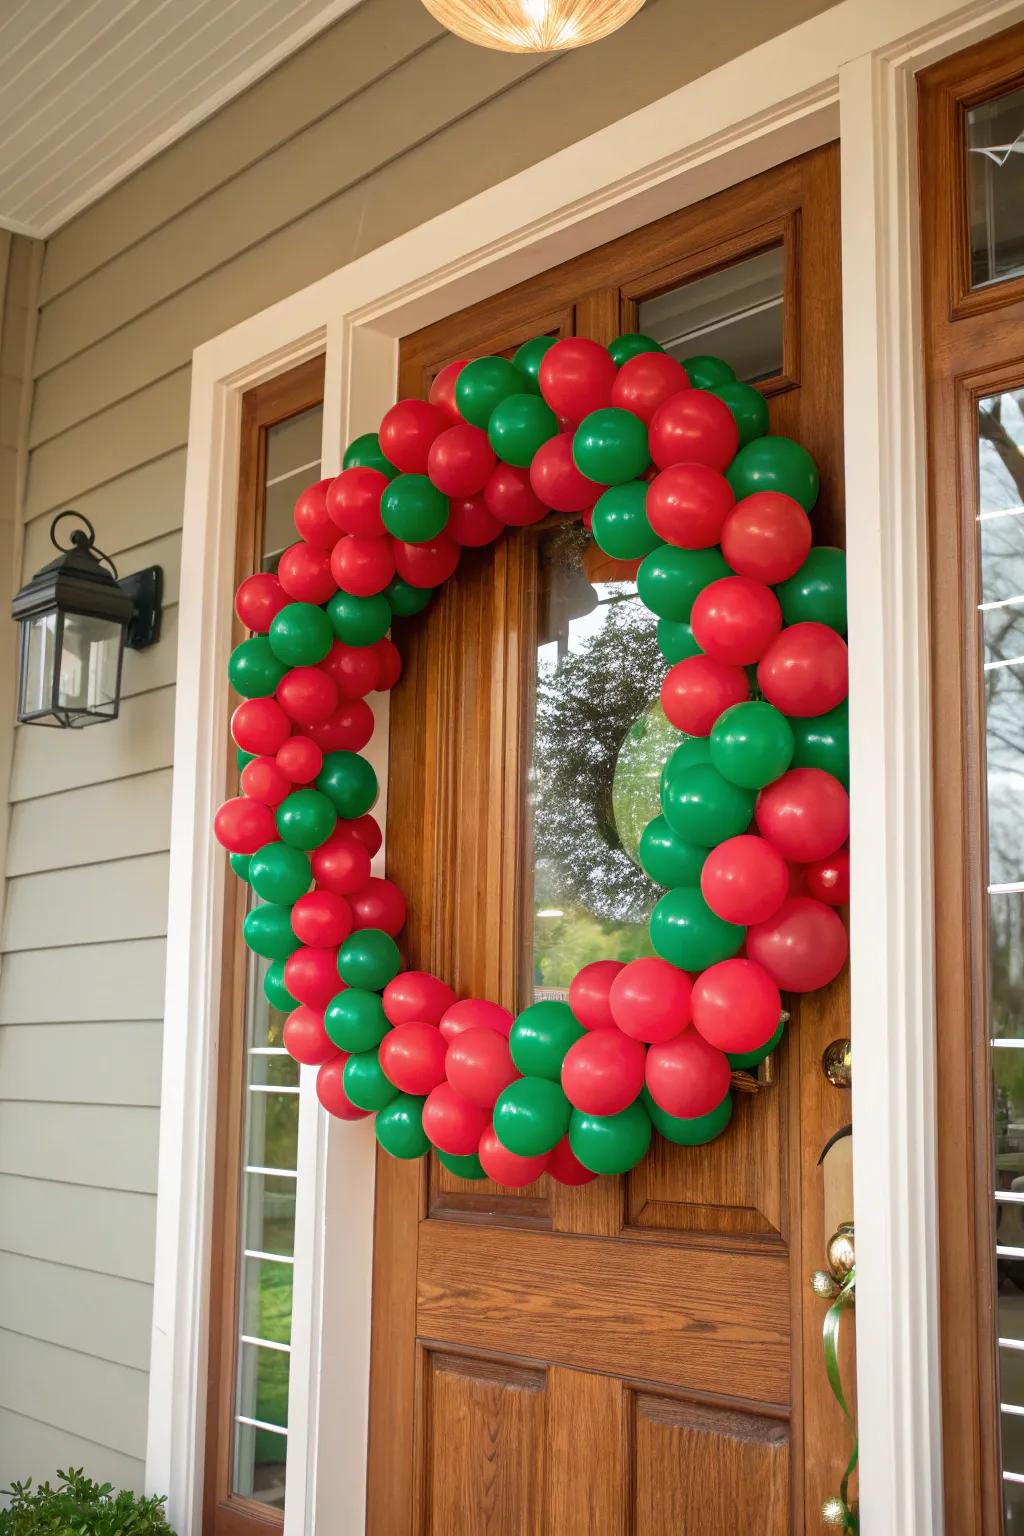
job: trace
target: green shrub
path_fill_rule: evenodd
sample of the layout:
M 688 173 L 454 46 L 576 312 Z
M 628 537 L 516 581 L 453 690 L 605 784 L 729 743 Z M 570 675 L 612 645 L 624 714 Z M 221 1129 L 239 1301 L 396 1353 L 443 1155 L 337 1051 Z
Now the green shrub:
M 85 1476 L 83 1470 L 71 1468 L 57 1473 L 59 1481 L 56 1488 L 45 1482 L 33 1490 L 31 1479 L 3 1491 L 10 1502 L 9 1507 L 0 1511 L 0 1536 L 91 1536 L 174 1536 L 167 1523 L 164 1511 L 165 1498 L 140 1498 L 128 1491 L 114 1492 L 112 1483 L 100 1485 Z

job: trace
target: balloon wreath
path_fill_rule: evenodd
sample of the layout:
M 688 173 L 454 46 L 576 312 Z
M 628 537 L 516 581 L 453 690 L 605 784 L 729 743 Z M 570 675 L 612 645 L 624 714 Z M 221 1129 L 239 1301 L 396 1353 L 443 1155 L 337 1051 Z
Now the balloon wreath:
M 786 1019 L 780 995 L 825 987 L 846 962 L 847 934 L 836 908 L 848 901 L 847 671 L 844 554 L 813 544 L 809 515 L 819 494 L 816 464 L 797 442 L 769 434 L 766 401 L 718 358 L 671 359 L 654 340 L 631 333 L 605 347 L 583 338 L 534 337 L 513 356 L 453 361 L 437 375 L 427 401 L 403 399 L 346 451 L 342 473 L 306 488 L 294 508 L 299 540 L 282 554 L 276 573 L 250 575 L 237 590 L 236 611 L 251 634 L 231 654 L 229 680 L 242 699 L 230 723 L 241 769 L 241 793 L 218 810 L 214 832 L 257 897 L 244 920 L 245 943 L 270 962 L 263 984 L 272 1006 L 288 1013 L 282 1039 L 296 1061 L 316 1068 L 320 1103 L 344 1121 L 374 1115 L 377 1140 L 394 1157 L 417 1158 L 432 1148 L 454 1174 L 521 1187 L 545 1173 L 567 1185 L 625 1172 L 645 1157 L 653 1132 L 693 1147 L 720 1135 L 731 1119 L 731 1072 L 754 1067 L 780 1040 Z M 393 616 L 418 614 L 457 567 L 461 552 L 554 513 L 581 515 L 602 552 L 636 563 L 639 598 L 658 618 L 658 643 L 669 667 L 660 692 L 665 715 L 681 736 L 662 770 L 661 811 L 644 829 L 637 857 L 663 892 L 649 920 L 653 955 L 623 963 L 611 957 L 582 967 L 563 1001 L 537 1001 L 517 1015 L 483 998 L 459 998 L 442 978 L 403 967 L 397 940 L 407 913 L 401 890 L 369 870 L 383 839 L 371 812 L 379 786 L 362 752 L 374 729 L 367 694 L 395 686 L 402 664 L 388 633 Z

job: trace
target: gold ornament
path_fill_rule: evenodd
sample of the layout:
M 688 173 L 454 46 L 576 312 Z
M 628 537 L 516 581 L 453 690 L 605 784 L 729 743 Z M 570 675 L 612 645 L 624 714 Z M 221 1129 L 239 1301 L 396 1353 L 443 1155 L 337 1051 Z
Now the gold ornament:
M 837 1496 L 831 1496 L 824 1501 L 821 1510 L 821 1517 L 825 1526 L 831 1529 L 838 1529 L 842 1530 L 847 1528 L 847 1511 L 843 1500 Z
M 839 1038 L 832 1041 L 826 1048 L 822 1057 L 822 1069 L 825 1076 L 832 1085 L 841 1089 L 849 1089 L 852 1081 L 852 1053 L 850 1038 Z
M 842 1223 L 827 1244 L 826 1256 L 828 1267 L 835 1279 L 842 1283 L 847 1277 L 855 1265 L 854 1226 L 850 1223 Z
M 606 37 L 633 17 L 645 0 L 423 0 L 425 7 L 439 22 L 456 35 L 474 44 L 513 53 L 547 53 L 576 48 Z
M 811 1286 L 813 1293 L 821 1299 L 830 1300 L 836 1296 L 839 1288 L 831 1274 L 824 1270 L 816 1270 L 811 1277 Z

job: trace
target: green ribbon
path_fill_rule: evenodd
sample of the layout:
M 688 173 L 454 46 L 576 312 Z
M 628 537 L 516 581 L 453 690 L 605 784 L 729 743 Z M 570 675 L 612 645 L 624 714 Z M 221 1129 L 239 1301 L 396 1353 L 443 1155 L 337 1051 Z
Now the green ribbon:
M 840 1483 L 839 1496 L 843 1506 L 844 1528 L 855 1536 L 859 1536 L 859 1518 L 849 1505 L 848 1492 L 849 1480 L 858 1463 L 859 1443 L 856 1428 L 843 1391 L 838 1356 L 840 1325 L 843 1311 L 853 1305 L 855 1300 L 855 1268 L 852 1268 L 843 1282 L 836 1298 L 826 1313 L 823 1326 L 823 1341 L 826 1372 L 831 1389 L 843 1413 L 853 1438 L 853 1449 Z

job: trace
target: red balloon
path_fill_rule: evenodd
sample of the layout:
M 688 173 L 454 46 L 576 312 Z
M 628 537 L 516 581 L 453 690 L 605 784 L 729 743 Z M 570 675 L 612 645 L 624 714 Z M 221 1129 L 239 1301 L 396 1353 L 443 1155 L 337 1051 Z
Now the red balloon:
M 380 850 L 383 842 L 383 836 L 379 825 L 373 816 L 367 812 L 357 818 L 343 821 L 339 824 L 341 828 L 358 839 L 365 847 L 371 858 Z
M 380 513 L 381 497 L 389 482 L 387 476 L 378 470 L 363 466 L 353 466 L 343 471 L 332 481 L 327 493 L 327 510 L 336 527 L 346 533 L 368 537 L 382 537 L 386 532 Z
M 535 1181 L 546 1171 L 553 1153 L 527 1157 L 510 1152 L 498 1141 L 492 1126 L 488 1125 L 482 1134 L 476 1151 L 482 1166 L 490 1180 L 506 1187 L 517 1188 L 523 1187 Z
M 724 402 L 716 396 L 696 387 L 673 396 L 658 408 L 649 426 L 649 447 L 653 461 L 661 470 L 679 463 L 700 463 L 720 471 L 726 470 L 738 450 L 739 437 L 736 421 Z
M 283 1026 L 283 1043 L 292 1057 L 303 1065 L 320 1066 L 339 1055 L 338 1049 L 333 1043 L 325 1030 L 322 1013 L 301 1004 L 290 1013 Z
M 575 976 L 569 986 L 568 1003 L 577 1021 L 587 1029 L 612 1027 L 615 1023 L 610 1004 L 610 989 L 616 977 L 623 969 L 623 962 L 607 960 L 593 962 L 583 967 Z
M 303 946 L 294 951 L 285 961 L 284 972 L 285 987 L 290 995 L 300 1002 L 319 1012 L 323 1012 L 330 1000 L 344 989 L 337 970 L 337 949 Z
M 572 457 L 573 432 L 560 432 L 543 443 L 536 452 L 529 468 L 529 483 L 534 494 L 545 507 L 560 512 L 572 513 L 584 511 L 593 507 L 605 488 L 596 482 L 581 474 Z
M 279 559 L 277 571 L 279 582 L 290 600 L 308 602 L 319 605 L 325 603 L 335 594 L 337 587 L 331 571 L 329 552 L 301 542 L 286 549 Z
M 781 628 L 782 616 L 778 600 L 769 587 L 743 576 L 731 576 L 712 582 L 697 595 L 692 606 L 691 625 L 695 641 L 711 659 L 731 665 L 745 666 L 758 661 Z
M 431 974 L 423 971 L 409 970 L 400 973 L 385 986 L 382 995 L 384 1011 L 390 1023 L 395 1026 L 408 1022 L 420 1022 L 438 1025 L 444 1013 L 456 1002 L 455 993 L 447 984 Z
M 447 1047 L 437 1028 L 430 1024 L 410 1022 L 398 1026 L 390 1031 L 381 1042 L 379 1049 L 380 1066 L 388 1080 L 402 1092 L 420 1096 L 426 1095 L 445 1080 L 445 1060 Z
M 314 948 L 328 948 L 340 946 L 353 930 L 352 909 L 345 897 L 327 889 L 315 889 L 298 898 L 292 907 L 291 921 L 294 934 L 304 944 Z
M 428 395 L 429 402 L 440 409 L 448 422 L 460 422 L 462 418 L 455 402 L 455 387 L 458 376 L 469 360 L 459 359 L 448 364 L 436 375 L 430 387 Z
M 439 1026 L 441 1033 L 450 1043 L 465 1031 L 487 1029 L 507 1038 L 514 1021 L 512 1013 L 503 1007 L 485 1000 L 469 998 L 455 1002 L 442 1015 Z
M 393 551 L 397 575 L 410 585 L 422 589 L 439 586 L 453 574 L 458 564 L 461 552 L 460 546 L 444 534 L 435 539 L 419 543 L 409 543 L 393 540 Z
M 353 928 L 357 930 L 370 928 L 382 930 L 395 938 L 406 922 L 407 909 L 404 895 L 394 883 L 385 878 L 371 877 L 363 887 L 352 895 L 351 904 L 354 919 Z
M 274 617 L 290 600 L 276 575 L 269 572 L 260 572 L 245 578 L 238 587 L 235 598 L 235 610 L 242 624 L 255 633 L 266 634 Z
M 692 1000 L 693 1026 L 708 1043 L 727 1053 L 742 1053 L 758 1050 L 769 1041 L 777 1030 L 782 1009 L 778 987 L 765 969 L 753 960 L 738 957 L 722 961 L 706 969 L 694 982 Z
M 673 666 L 664 679 L 661 690 L 661 701 L 664 712 L 672 725 L 690 735 L 707 736 L 721 713 L 731 706 L 749 699 L 750 694 L 748 677 L 741 667 L 727 664 L 702 655 L 685 658 Z
M 841 849 L 831 855 L 807 866 L 804 875 L 807 893 L 812 897 L 831 906 L 840 906 L 848 904 L 850 897 L 850 870 L 848 849 Z
M 654 533 L 671 544 L 686 549 L 706 548 L 719 543 L 724 523 L 734 504 L 733 492 L 724 475 L 704 464 L 696 463 L 677 463 L 659 472 L 651 482 L 646 495 L 646 513 Z
M 389 462 L 404 473 L 427 473 L 430 447 L 435 440 L 450 425 L 444 410 L 426 401 L 410 398 L 398 402 L 386 412 L 380 423 L 379 436 L 381 450 Z
M 277 806 L 292 790 L 292 782 L 272 756 L 255 757 L 243 768 L 240 781 L 243 794 L 271 806 Z
M 322 725 L 331 717 L 338 705 L 337 689 L 330 676 L 318 667 L 293 667 L 283 676 L 276 689 L 276 698 L 288 716 L 300 726 Z
M 453 498 L 450 504 L 449 518 L 445 531 L 447 535 L 460 545 L 466 547 L 483 547 L 498 537 L 506 526 L 489 511 L 481 494 L 466 498 Z
M 366 1118 L 370 1112 L 360 1109 L 352 1103 L 345 1092 L 343 1084 L 343 1069 L 348 1057 L 347 1053 L 339 1052 L 335 1057 L 321 1066 L 317 1076 L 316 1091 L 321 1105 L 331 1114 L 337 1118 L 347 1121 L 354 1121 Z
M 765 969 L 782 991 L 801 993 L 819 989 L 834 980 L 844 965 L 848 950 L 847 931 L 834 909 L 809 897 L 790 897 L 768 921 L 748 928 L 746 939 L 747 956 Z
M 617 368 L 607 349 L 594 341 L 579 337 L 567 337 L 556 342 L 544 355 L 540 364 L 538 381 L 543 398 L 556 414 L 575 424 L 592 412 L 610 404 Z
M 648 425 L 660 405 L 673 396 L 692 387 L 683 365 L 664 352 L 650 352 L 636 355 L 621 365 L 613 384 L 611 394 L 611 405 L 631 411 Z
M 612 984 L 610 999 L 614 1021 L 624 1034 L 645 1043 L 662 1043 L 680 1034 L 690 1021 L 691 980 L 688 974 L 660 957 L 641 957 L 630 962 L 622 968 Z
M 641 1042 L 613 1028 L 591 1030 L 571 1045 L 563 1060 L 561 1078 L 563 1090 L 572 1105 L 583 1112 L 599 1115 L 618 1114 L 634 1102 L 643 1087 L 644 1077 L 645 1049 Z
M 331 550 L 337 538 L 337 528 L 328 513 L 327 493 L 332 481 L 329 477 L 306 487 L 300 494 L 295 504 L 293 516 L 295 526 L 301 538 L 314 548 Z
M 291 735 L 291 724 L 287 715 L 278 702 L 274 698 L 264 697 L 244 700 L 233 712 L 231 720 L 231 733 L 236 745 L 244 751 L 260 755 L 269 755 L 277 752 Z
M 506 526 L 526 526 L 542 520 L 550 509 L 537 496 L 531 486 L 530 471 L 509 464 L 499 463 L 488 479 L 483 490 L 484 501 L 489 512 Z
M 794 499 L 780 492 L 765 491 L 752 494 L 737 504 L 727 517 L 721 532 L 722 553 L 730 567 L 739 574 L 772 586 L 784 581 L 799 570 L 809 553 L 812 537 L 810 521 L 802 506 Z
M 476 1152 L 487 1123 L 485 1112 L 458 1093 L 449 1083 L 442 1081 L 430 1091 L 422 1110 L 423 1130 L 432 1144 L 439 1150 L 454 1156 L 465 1156 Z M 443 1050 L 446 1046 L 438 1031 L 434 1030 L 434 1034 Z
M 323 753 L 315 743 L 306 737 L 298 735 L 291 737 L 281 745 L 276 754 L 276 760 L 279 766 L 294 783 L 309 784 L 318 776 L 322 769 L 323 761 Z
M 317 725 L 300 725 L 299 730 L 313 741 L 323 753 L 345 750 L 358 752 L 368 743 L 372 735 L 374 726 L 372 709 L 362 700 L 344 700 L 327 720 Z
M 365 885 L 370 876 L 370 856 L 364 844 L 349 829 L 352 823 L 341 823 L 327 840 L 310 853 L 312 873 L 318 887 L 342 896 L 350 895 Z
M 437 489 L 449 497 L 472 497 L 481 490 L 497 462 L 485 431 L 462 421 L 459 425 L 449 426 L 436 437 L 430 447 L 427 463 L 427 474 Z
M 591 1182 L 598 1176 L 582 1165 L 572 1152 L 567 1135 L 554 1148 L 548 1156 L 546 1172 L 558 1183 L 569 1186 L 581 1186 Z
M 401 655 L 396 645 L 387 637 L 383 637 L 367 649 L 375 656 L 378 664 L 378 675 L 373 691 L 389 691 L 395 686 L 401 677 L 402 667 Z
M 701 871 L 700 888 L 706 902 L 713 912 L 725 921 L 743 926 L 766 920 L 777 910 L 788 894 L 789 871 L 785 860 L 776 848 L 757 835 L 744 834 L 724 840 L 708 854 Z
M 793 768 L 760 792 L 755 811 L 755 822 L 761 834 L 785 859 L 797 863 L 807 863 L 826 858 L 841 847 L 849 836 L 849 798 L 845 789 L 833 775 L 816 768 Z
M 334 681 L 340 698 L 344 700 L 360 699 L 378 687 L 380 667 L 379 656 L 374 646 L 353 647 L 335 639 L 328 655 L 320 665 Z
M 491 1110 L 499 1094 L 520 1075 L 512 1061 L 507 1037 L 492 1029 L 484 1027 L 463 1029 L 447 1046 L 446 1075 L 453 1088 L 472 1103 L 485 1110 Z
M 788 876 L 788 889 L 787 894 L 791 897 L 808 895 L 806 876 L 806 867 L 798 864 L 787 864 Z
M 709 1044 L 692 1026 L 671 1041 L 649 1047 L 646 1063 L 646 1084 L 655 1103 L 667 1113 L 678 1117 L 691 1118 L 706 1114 L 718 1106 L 729 1090 L 731 1073 L 725 1053 Z
M 225 801 L 216 812 L 214 820 L 214 834 L 218 842 L 230 852 L 243 855 L 253 854 L 267 843 L 277 840 L 276 822 L 272 808 L 261 801 L 241 796 Z
M 388 538 L 345 535 L 335 543 L 331 556 L 331 573 L 340 589 L 355 596 L 368 597 L 382 591 L 394 576 L 395 568 L 391 542 Z
M 765 698 L 785 715 L 796 717 L 811 717 L 831 711 L 848 696 L 848 658 L 846 643 L 834 630 L 820 623 L 804 622 L 784 628 L 765 652 L 758 667 L 758 684 Z

